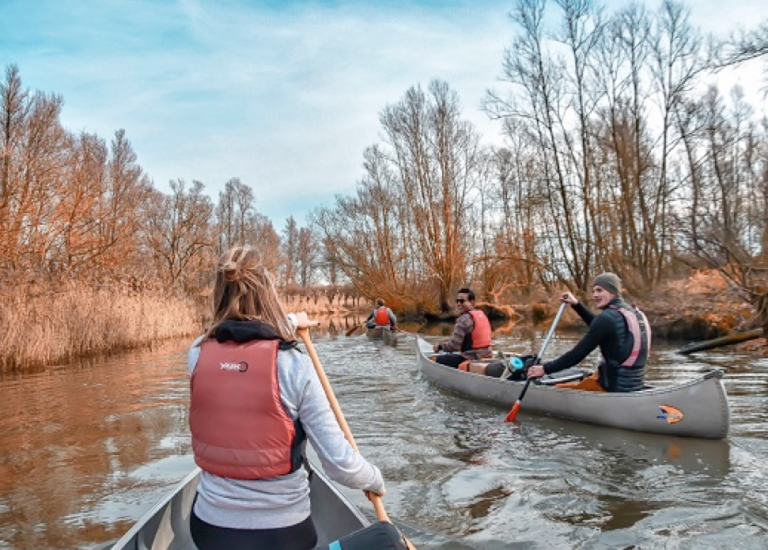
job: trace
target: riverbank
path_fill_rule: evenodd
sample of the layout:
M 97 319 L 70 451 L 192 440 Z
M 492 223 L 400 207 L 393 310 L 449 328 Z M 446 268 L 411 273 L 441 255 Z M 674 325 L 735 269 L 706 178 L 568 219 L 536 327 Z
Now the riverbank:
M 151 346 L 162 340 L 197 336 L 210 319 L 205 306 L 209 297 L 203 296 L 196 299 L 149 290 L 139 292 L 116 285 L 95 288 L 81 283 L 65 283 L 51 289 L 32 286 L 0 289 L 0 372 L 27 371 L 68 362 L 74 359 Z M 732 332 L 749 329 L 755 312 L 716 274 L 709 272 L 667 283 L 651 296 L 636 301 L 649 318 L 655 337 L 690 342 L 716 338 Z M 520 324 L 538 325 L 551 322 L 560 302 L 543 293 L 520 303 L 505 305 L 479 304 L 495 322 L 501 332 Z M 372 306 L 357 297 L 341 293 L 330 296 L 322 293 L 294 293 L 285 297 L 284 304 L 287 311 L 305 311 L 314 316 L 367 316 Z M 764 338 L 739 344 L 739 348 L 756 355 L 768 355 L 768 344 Z M 584 324 L 573 311 L 566 310 L 560 327 L 580 327 Z M 450 317 L 430 319 L 451 322 Z M 400 320 L 404 322 L 410 319 L 403 314 Z

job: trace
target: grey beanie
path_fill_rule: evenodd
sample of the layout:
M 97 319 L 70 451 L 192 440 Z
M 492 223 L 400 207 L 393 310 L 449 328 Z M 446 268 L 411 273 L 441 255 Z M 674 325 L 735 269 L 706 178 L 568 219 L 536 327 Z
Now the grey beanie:
M 593 282 L 593 286 L 599 286 L 618 296 L 621 296 L 621 288 L 622 284 L 620 279 L 615 273 L 605 272 L 596 277 Z

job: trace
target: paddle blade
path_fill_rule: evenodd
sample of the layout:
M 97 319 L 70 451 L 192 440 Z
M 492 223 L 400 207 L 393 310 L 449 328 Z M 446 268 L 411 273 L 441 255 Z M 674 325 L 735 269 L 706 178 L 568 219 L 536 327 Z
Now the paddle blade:
M 521 406 L 521 404 L 520 400 L 517 400 L 506 417 L 504 422 L 513 422 L 515 419 Z
M 361 325 L 357 325 L 355 326 L 346 332 L 346 336 L 348 337 L 350 336 L 361 327 Z

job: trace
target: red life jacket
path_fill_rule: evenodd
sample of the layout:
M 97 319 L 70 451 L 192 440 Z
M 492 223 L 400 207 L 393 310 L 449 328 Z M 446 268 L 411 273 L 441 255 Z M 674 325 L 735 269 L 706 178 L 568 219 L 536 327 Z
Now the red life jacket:
M 284 409 L 281 401 L 277 373 L 277 355 L 279 340 L 254 340 L 239 344 L 232 341 L 220 342 L 212 338 L 202 343 L 200 356 L 191 379 L 190 427 L 195 462 L 204 470 L 218 476 L 240 479 L 266 479 L 286 474 L 296 469 L 294 447 L 304 439 L 297 436 L 297 427 Z
M 375 321 L 376 325 L 381 326 L 385 326 L 390 325 L 390 318 L 386 307 L 383 306 L 376 309 Z
M 478 349 L 491 347 L 492 343 L 492 332 L 490 323 L 487 317 L 483 311 L 479 309 L 472 309 L 469 312 L 472 317 L 474 327 L 472 333 L 472 349 Z

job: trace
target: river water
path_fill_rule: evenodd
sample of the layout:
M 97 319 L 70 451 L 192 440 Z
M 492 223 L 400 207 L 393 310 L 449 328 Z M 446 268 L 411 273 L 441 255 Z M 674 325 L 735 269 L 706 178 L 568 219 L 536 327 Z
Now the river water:
M 673 353 L 680 345 L 656 344 L 649 380 L 668 383 L 714 367 L 724 368 L 732 416 L 730 436 L 721 441 L 674 438 L 603 428 L 526 414 L 524 405 L 515 425 L 502 422 L 507 411 L 444 393 L 422 379 L 416 367 L 413 337 L 404 335 L 395 347 L 370 340 L 360 333 L 345 337 L 346 326 L 330 325 L 314 334 L 316 348 L 362 453 L 383 470 L 388 490 L 384 500 L 389 515 L 420 550 L 535 548 L 547 549 L 596 548 L 768 548 L 768 361 L 734 354 L 732 350 L 705 352 L 687 358 Z M 185 361 L 186 343 L 176 342 L 156 349 L 0 379 L 0 550 L 95 548 L 119 536 L 193 468 L 187 422 L 188 384 Z M 542 344 L 543 330 L 517 329 L 495 334 L 496 348 L 531 354 Z M 559 330 L 545 355 L 551 357 L 570 348 L 581 334 Z M 445 338 L 452 328 L 447 325 L 431 328 L 426 336 L 431 342 Z M 345 491 L 371 517 L 372 509 L 361 493 Z

